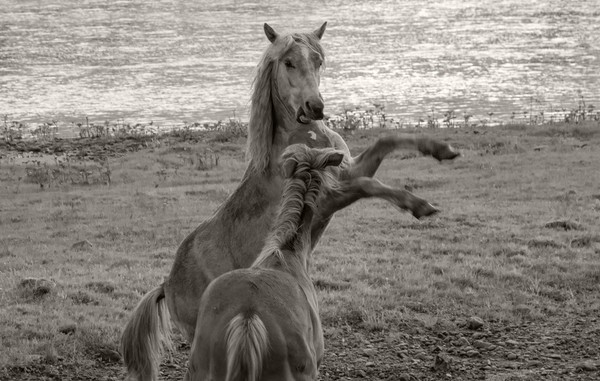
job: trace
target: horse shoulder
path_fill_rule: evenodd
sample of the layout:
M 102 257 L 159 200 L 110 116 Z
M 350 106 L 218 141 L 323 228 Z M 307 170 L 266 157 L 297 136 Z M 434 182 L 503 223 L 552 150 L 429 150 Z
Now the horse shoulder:
M 341 136 L 341 135 L 324 125 L 323 126 L 324 132 L 328 137 L 332 143 L 333 148 L 343 151 L 350 157 L 350 152 L 349 148 L 347 144 Z

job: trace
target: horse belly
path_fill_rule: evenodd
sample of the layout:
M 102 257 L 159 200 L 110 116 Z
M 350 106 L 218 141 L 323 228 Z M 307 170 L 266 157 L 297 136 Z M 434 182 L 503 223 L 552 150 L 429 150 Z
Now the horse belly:
M 185 239 L 180 246 L 176 255 L 176 259 L 170 274 L 164 285 L 166 302 L 173 321 L 191 343 L 192 338 L 193 340 L 201 297 L 210 282 L 223 273 L 232 270 L 233 266 L 223 252 L 222 248 L 218 247 L 211 238 L 209 225 L 206 229 L 198 229 Z
M 263 247 L 266 234 L 270 229 L 275 207 L 271 204 L 275 204 L 279 201 L 263 194 L 258 195 L 245 188 L 254 189 L 245 183 L 241 188 L 240 196 L 230 198 L 214 217 L 201 225 L 182 242 L 179 248 L 169 277 L 165 283 L 165 292 L 168 308 L 174 322 L 186 335 L 190 341 L 193 340 L 200 300 L 210 282 L 223 274 L 233 270 L 250 266 Z M 264 206 L 259 213 L 242 213 L 241 211 L 248 212 L 248 199 L 260 198 L 260 201 L 252 201 Z

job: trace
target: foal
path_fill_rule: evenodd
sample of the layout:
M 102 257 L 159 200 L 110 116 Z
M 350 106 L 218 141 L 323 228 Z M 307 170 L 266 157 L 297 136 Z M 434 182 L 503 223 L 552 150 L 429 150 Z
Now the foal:
M 308 273 L 308 268 L 311 250 L 311 223 L 318 196 L 324 191 L 336 186 L 336 178 L 324 169 L 329 166 L 337 166 L 343 161 L 344 153 L 333 149 L 311 149 L 304 145 L 297 144 L 288 147 L 282 155 L 285 180 L 283 194 L 276 219 L 262 251 L 250 268 L 230 271 L 214 280 L 202 295 L 186 381 L 214 380 L 241 381 L 255 381 L 316 380 L 318 370 L 323 354 L 323 335 L 319 318 L 316 292 Z

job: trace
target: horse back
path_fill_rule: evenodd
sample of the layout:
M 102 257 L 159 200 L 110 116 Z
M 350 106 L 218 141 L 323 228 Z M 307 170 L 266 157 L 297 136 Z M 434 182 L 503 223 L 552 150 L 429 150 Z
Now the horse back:
M 258 317 L 266 328 L 268 339 L 268 353 L 263 364 L 261 380 L 316 380 L 317 368 L 323 354 L 323 341 L 320 322 L 308 303 L 305 293 L 292 276 L 280 271 L 260 269 L 241 269 L 224 274 L 213 281 L 206 290 L 202 298 L 190 359 L 190 367 L 196 372 L 204 374 L 208 379 L 225 380 L 228 324 L 239 315 L 249 318 Z

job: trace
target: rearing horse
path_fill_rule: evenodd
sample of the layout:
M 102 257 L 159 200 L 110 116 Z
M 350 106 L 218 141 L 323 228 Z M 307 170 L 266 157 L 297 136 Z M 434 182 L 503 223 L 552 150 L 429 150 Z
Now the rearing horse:
M 339 188 L 320 197 L 317 210 L 311 225 L 311 248 L 316 245 L 335 212 L 364 197 L 380 197 L 411 213 L 418 218 L 438 212 L 428 202 L 403 189 L 391 188 L 372 178 L 385 156 L 396 149 L 418 150 L 439 160 L 454 159 L 458 154 L 447 144 L 424 137 L 418 138 L 394 135 L 381 138 L 354 159 L 344 140 L 322 122 L 324 106 L 319 89 L 321 69 L 325 55 L 320 43 L 326 28 L 325 22 L 319 29 L 309 33 L 279 34 L 265 23 L 264 30 L 270 44 L 259 62 L 254 82 L 248 130 L 248 166 L 238 187 L 218 209 L 212 217 L 205 221 L 186 237 L 177 250 L 174 263 L 168 278 L 163 283 L 146 294 L 135 309 L 123 332 L 121 348 L 129 379 L 147 381 L 156 379 L 163 346 L 170 345 L 170 317 L 191 343 L 194 337 L 200 298 L 210 282 L 223 273 L 236 269 L 250 267 L 265 244 L 266 235 L 270 231 L 281 196 L 283 184 L 283 175 L 278 162 L 283 151 L 291 144 L 302 143 L 312 148 L 335 148 L 346 153 L 342 166 L 328 168 L 340 181 Z
M 324 342 L 317 302 L 317 294 L 308 272 L 311 251 L 311 222 L 319 194 L 324 190 L 334 188 L 338 182 L 331 172 L 325 172 L 326 167 L 339 165 L 344 157 L 344 152 L 331 149 L 311 149 L 301 143 L 287 147 L 282 156 L 285 180 L 281 202 L 272 230 L 268 237 L 264 248 L 250 268 L 233 270 L 218 277 L 208 286 L 201 299 L 197 324 L 185 381 L 242 381 L 275 381 L 316 380 L 318 368 L 323 357 Z

